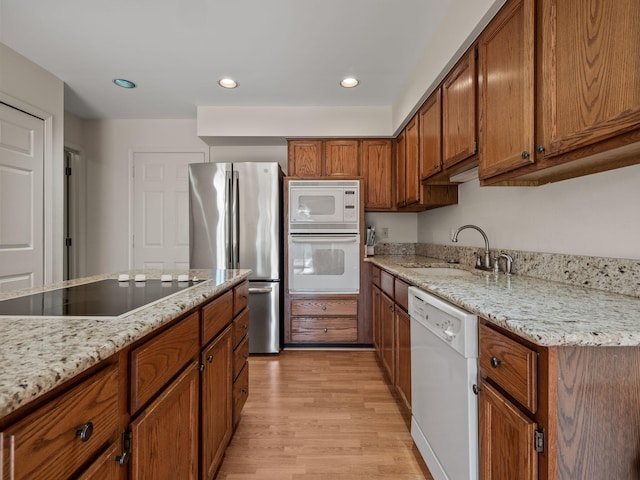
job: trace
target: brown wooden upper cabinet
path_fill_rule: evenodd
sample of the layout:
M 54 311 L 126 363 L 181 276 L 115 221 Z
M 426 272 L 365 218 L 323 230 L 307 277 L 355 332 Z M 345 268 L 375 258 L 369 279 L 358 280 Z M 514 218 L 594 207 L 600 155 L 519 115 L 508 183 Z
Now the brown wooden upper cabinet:
M 480 115 L 479 128 L 480 132 L 479 161 L 480 177 L 484 179 L 534 162 L 534 88 L 534 0 L 517 0 L 508 2 L 481 35 L 478 46 L 479 56 L 479 75 Z
M 395 189 L 396 195 L 395 203 L 398 208 L 403 208 L 406 204 L 406 193 L 405 195 L 406 185 L 405 181 L 406 175 L 406 127 L 399 134 L 396 138 L 394 151 L 395 155 L 396 173 Z
M 442 99 L 441 90 L 439 87 L 425 102 L 420 109 L 418 113 L 419 121 L 419 150 L 418 152 L 421 176 L 423 181 L 436 174 L 442 171 Z
M 290 140 L 288 143 L 288 175 L 291 176 L 303 177 L 308 176 L 310 177 L 323 175 L 323 163 L 322 161 L 323 155 L 322 148 L 324 143 L 320 140 Z
M 640 36 L 633 33 L 640 23 L 640 3 L 636 0 L 595 0 L 591 3 L 580 0 L 539 0 L 509 0 L 481 35 L 479 43 L 481 113 L 480 177 L 484 184 L 513 184 L 536 185 L 625 166 L 640 162 L 640 57 Z
M 392 155 L 391 139 L 368 139 L 361 142 L 361 166 L 363 175 L 365 178 L 365 208 L 370 211 L 381 210 L 390 210 L 393 208 L 392 183 Z
M 325 160 L 325 176 L 360 176 L 359 140 L 348 140 L 328 140 L 324 142 Z
M 421 199 L 421 176 L 419 168 L 419 157 L 418 153 L 419 147 L 419 139 L 418 116 L 414 115 L 405 128 L 405 179 L 404 204 L 407 206 L 420 203 Z
M 442 87 L 442 126 L 443 162 L 445 167 L 449 168 L 475 155 L 477 150 L 477 130 L 476 126 L 477 104 L 476 86 L 477 82 L 476 71 L 475 49 L 471 47 L 445 78 Z

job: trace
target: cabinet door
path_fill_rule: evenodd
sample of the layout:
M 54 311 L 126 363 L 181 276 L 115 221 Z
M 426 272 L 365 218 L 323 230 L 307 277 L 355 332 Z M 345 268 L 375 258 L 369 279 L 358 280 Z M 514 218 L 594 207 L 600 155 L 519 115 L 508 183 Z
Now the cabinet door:
M 405 205 L 412 205 L 420 202 L 420 197 L 421 179 L 419 168 L 419 157 L 418 153 L 419 147 L 418 136 L 418 116 L 414 115 L 405 128 L 405 201 Z
M 381 331 L 381 353 L 382 351 L 381 360 L 391 385 L 395 383 L 394 372 L 395 374 L 395 336 L 394 301 L 382 293 L 381 298 L 381 309 L 380 313 Z
M 292 140 L 288 142 L 288 176 L 313 177 L 323 175 L 322 160 L 322 140 Z
M 537 454 L 534 449 L 534 435 L 536 424 L 526 416 L 488 384 L 480 382 L 481 389 L 478 400 L 479 412 L 480 462 L 480 477 L 484 480 L 534 480 L 538 478 L 537 465 Z
M 406 140 L 405 130 L 404 128 L 395 141 L 395 152 L 396 173 L 395 180 L 396 202 L 397 207 L 401 207 L 405 206 L 405 184 L 406 174 L 405 176 L 406 168 Z
M 419 152 L 420 176 L 422 180 L 426 179 L 442 170 L 442 111 L 441 90 L 439 87 L 425 102 L 419 111 Z
M 393 208 L 392 185 L 392 174 L 391 141 L 386 139 L 379 140 L 363 140 L 361 146 L 361 153 L 362 161 L 361 165 L 362 173 L 365 178 L 365 210 L 390 210 Z
M 359 148 L 359 144 L 358 140 L 329 140 L 324 143 L 325 155 L 325 176 L 360 176 Z
M 479 43 L 479 80 L 480 110 L 479 177 L 485 179 L 534 162 L 534 33 L 535 13 L 533 0 L 509 0 L 481 36 Z
M 404 405 L 407 410 L 411 412 L 411 354 L 410 331 L 410 319 L 409 315 L 396 305 L 395 311 L 396 341 L 396 348 L 397 352 L 396 359 L 396 375 L 395 382 L 397 390 Z
M 229 326 L 225 331 L 216 338 L 202 353 L 202 412 L 201 426 L 202 438 L 201 442 L 202 462 L 201 469 L 203 477 L 209 479 L 213 477 L 221 461 L 226 447 L 230 439 L 232 430 L 232 407 L 233 383 L 232 330 Z
M 198 479 L 198 432 L 199 379 L 198 364 L 195 362 L 186 367 L 182 374 L 165 389 L 158 398 L 154 401 L 132 422 L 133 446 L 130 471 L 132 480 L 147 480 Z
M 380 289 L 376 286 L 372 286 L 372 322 L 373 344 L 376 350 L 379 359 L 381 359 L 381 294 L 382 296 Z
M 573 0 L 543 0 L 542 5 L 542 16 L 539 24 L 542 34 L 541 50 L 542 54 L 542 94 L 539 98 L 544 113 L 543 122 L 543 145 L 547 157 L 590 145 L 638 127 L 640 119 L 640 36 L 637 32 L 640 24 L 640 2 L 635 0 L 597 1 Z
M 475 53 L 474 49 L 470 49 L 445 79 L 442 87 L 443 129 L 443 162 L 445 167 L 450 167 L 476 154 L 476 72 Z

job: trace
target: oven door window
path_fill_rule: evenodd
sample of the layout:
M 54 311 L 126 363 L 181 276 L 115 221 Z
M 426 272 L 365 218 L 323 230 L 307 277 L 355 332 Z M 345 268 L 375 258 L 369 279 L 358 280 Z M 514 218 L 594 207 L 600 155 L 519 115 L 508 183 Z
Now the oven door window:
M 359 293 L 359 235 L 333 236 L 301 236 L 291 236 L 289 240 L 289 290 L 293 293 L 321 292 L 326 293 Z

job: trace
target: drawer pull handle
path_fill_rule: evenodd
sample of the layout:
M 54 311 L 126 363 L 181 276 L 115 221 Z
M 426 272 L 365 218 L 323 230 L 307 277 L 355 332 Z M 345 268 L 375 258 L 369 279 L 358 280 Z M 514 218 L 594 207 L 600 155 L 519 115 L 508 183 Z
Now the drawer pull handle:
M 248 324 L 243 324 L 242 327 L 245 331 L 246 330 L 248 329 Z
M 210 363 L 212 363 L 213 359 L 213 355 L 209 355 L 207 358 L 207 361 Z
M 477 385 L 478 384 L 473 384 L 472 389 L 474 394 L 477 395 L 482 391 L 482 388 Z
M 326 305 L 323 305 L 322 308 L 323 311 L 326 311 L 327 308 Z
M 500 364 L 501 363 L 500 360 L 495 357 L 491 357 L 490 362 L 490 363 L 493 368 L 497 368 Z
M 247 394 L 248 393 L 248 389 L 246 388 L 242 388 L 241 390 L 243 394 Z
M 79 437 L 82 442 L 87 442 L 91 438 L 93 431 L 93 423 L 91 422 L 87 422 L 81 427 L 76 430 L 76 436 Z
M 328 333 L 328 328 L 325 328 L 323 329 L 324 333 Z

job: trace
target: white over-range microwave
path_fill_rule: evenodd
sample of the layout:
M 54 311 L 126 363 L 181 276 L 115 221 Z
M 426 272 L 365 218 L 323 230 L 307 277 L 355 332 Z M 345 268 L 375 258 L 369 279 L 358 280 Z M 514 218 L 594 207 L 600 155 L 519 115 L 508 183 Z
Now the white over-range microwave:
M 290 180 L 289 185 L 289 233 L 359 233 L 360 180 Z

